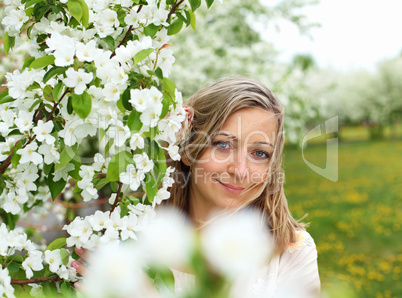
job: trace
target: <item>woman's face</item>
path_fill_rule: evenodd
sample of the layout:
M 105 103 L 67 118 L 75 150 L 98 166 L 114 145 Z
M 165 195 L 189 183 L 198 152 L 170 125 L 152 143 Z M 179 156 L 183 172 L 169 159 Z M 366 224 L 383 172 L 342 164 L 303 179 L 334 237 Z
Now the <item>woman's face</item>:
M 192 170 L 190 196 L 191 208 L 193 212 L 198 212 L 206 217 L 213 209 L 218 209 L 239 207 L 251 198 L 254 198 L 261 189 L 264 179 L 268 179 L 267 172 L 277 136 L 277 118 L 273 113 L 257 108 L 243 108 L 230 115 L 220 130 L 215 134 L 210 136 L 210 145 L 193 165 Z

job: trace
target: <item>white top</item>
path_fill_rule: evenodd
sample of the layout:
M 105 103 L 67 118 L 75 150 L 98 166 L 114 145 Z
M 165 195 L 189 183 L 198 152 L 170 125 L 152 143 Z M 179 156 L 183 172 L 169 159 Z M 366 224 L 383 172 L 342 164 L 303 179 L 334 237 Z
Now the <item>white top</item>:
M 305 231 L 297 231 L 297 242 L 289 244 L 285 252 L 280 255 L 275 257 L 264 267 L 251 274 L 247 274 L 247 278 L 243 278 L 238 282 L 235 283 L 231 297 L 241 298 L 254 297 L 262 297 L 266 298 L 275 297 L 295 297 L 299 298 L 319 296 L 320 286 L 320 282 L 317 263 L 317 252 L 315 244 L 309 233 Z M 181 294 L 188 289 L 195 286 L 195 276 L 171 268 L 175 278 L 175 284 L 176 296 L 180 297 Z

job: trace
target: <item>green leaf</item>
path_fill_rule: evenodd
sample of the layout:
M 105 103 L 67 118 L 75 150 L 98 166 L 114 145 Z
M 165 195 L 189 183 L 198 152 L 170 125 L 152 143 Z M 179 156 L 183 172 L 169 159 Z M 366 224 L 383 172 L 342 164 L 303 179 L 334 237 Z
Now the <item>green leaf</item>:
M 15 99 L 10 96 L 7 95 L 5 96 L 4 97 L 0 99 L 0 104 L 2 104 L 15 101 L 17 99 Z
M 22 148 L 22 143 L 20 142 L 18 142 L 14 149 L 13 154 L 11 158 L 11 162 L 14 168 L 16 168 L 18 166 L 20 158 L 21 158 L 21 155 L 18 154 L 17 151 Z
M 190 5 L 193 12 L 195 12 L 196 9 L 200 7 L 201 3 L 201 0 L 190 0 Z
M 117 101 L 116 105 L 121 112 L 124 113 L 126 112 L 126 110 L 123 104 L 122 98 L 121 98 Z
M 77 144 L 75 144 L 75 145 L 71 147 L 69 146 L 65 146 L 60 155 L 59 162 L 60 163 L 55 164 L 55 171 L 56 171 L 64 167 L 76 156 L 77 152 Z
M 106 176 L 109 181 L 119 181 L 120 177 L 119 176 L 121 172 L 125 172 L 128 164 L 131 163 L 133 164 L 134 162 L 130 153 L 126 151 L 123 151 L 113 156 L 109 163 L 107 172 L 107 176 Z
M 48 250 L 52 251 L 60 248 L 66 245 L 66 239 L 68 238 L 58 238 L 54 240 L 47 246 L 46 250 Z
M 140 119 L 141 113 L 135 110 L 133 110 L 130 114 L 127 121 L 127 125 L 132 133 L 139 132 L 143 125 L 143 124 Z
M 52 87 L 50 85 L 46 85 L 44 89 L 43 87 L 43 95 L 44 99 L 50 102 L 54 102 L 54 100 L 52 96 L 53 96 L 52 93 Z
M 79 158 L 75 159 L 73 159 L 70 161 L 75 167 L 75 168 L 67 173 L 73 178 L 77 180 L 81 180 L 81 175 L 80 177 L 79 173 L 81 166 L 81 162 Z
M 30 65 L 35 59 L 34 57 L 31 57 L 27 59 L 24 63 L 22 69 L 24 69 Z
M 91 96 L 86 92 L 84 90 L 83 94 L 79 95 L 75 94 L 72 97 L 72 105 L 74 110 L 79 117 L 85 120 L 85 119 L 89 114 L 91 110 L 92 104 Z
M 20 215 L 14 215 L 10 213 L 0 212 L 0 215 L 3 220 L 3 221 L 10 230 L 13 230 L 15 227 L 17 220 L 18 222 L 19 216 Z
M 190 22 L 191 26 L 194 31 L 196 31 L 196 17 L 195 13 L 191 10 L 187 11 L 189 12 L 191 21 Z
M 187 20 L 186 17 L 185 17 L 179 12 L 176 13 L 176 14 L 179 19 L 180 19 L 185 23 L 187 24 L 185 25 L 188 25 L 190 20 Z
M 68 0 L 68 9 L 70 13 L 78 22 L 78 24 L 81 20 L 83 16 L 83 10 L 79 0 Z
M 26 259 L 21 255 L 11 255 L 7 257 L 6 262 L 10 262 L 12 261 L 17 263 L 21 263 Z
M 163 148 L 159 148 L 158 153 L 158 168 L 161 173 L 165 173 L 167 169 L 166 158 L 165 153 Z
M 145 189 L 148 200 L 151 203 L 153 200 L 156 194 L 158 189 L 158 185 L 154 178 L 151 174 L 147 173 L 146 175 L 145 184 Z
M 146 49 L 142 50 L 135 55 L 134 58 L 134 63 L 136 64 L 143 60 L 144 59 L 149 56 L 149 54 L 153 52 L 155 50 L 151 48 L 148 49 Z
M 155 73 L 159 80 L 163 80 L 163 72 L 161 68 L 159 66 L 155 71 Z
M 25 4 L 25 8 L 27 8 L 35 4 L 44 1 L 42 0 L 28 0 Z
M 5 54 L 7 55 L 9 51 L 14 45 L 15 41 L 15 37 L 10 37 L 7 32 L 6 32 L 3 39 L 3 45 Z
M 106 42 L 111 50 L 114 51 L 115 47 L 114 49 L 115 45 L 115 41 L 114 38 L 110 36 L 107 36 L 101 39 Z
M 121 209 L 120 216 L 123 217 L 129 213 L 129 209 L 128 209 L 127 205 L 122 202 L 119 202 L 119 205 Z
M 123 105 L 125 109 L 130 111 L 134 109 L 133 108 L 130 102 L 129 103 L 130 97 L 130 89 L 126 89 L 123 93 L 121 98 L 122 102 Z
M 20 268 L 20 264 L 19 264 L 15 262 L 11 262 L 7 267 L 10 272 L 18 272 Z
M 49 175 L 52 171 L 53 169 L 54 171 L 54 164 L 49 164 L 49 165 L 45 163 L 43 163 L 43 172 L 45 175 Z
M 209 7 L 213 4 L 214 0 L 206 0 L 207 8 L 211 8 Z
M 173 99 L 175 98 L 175 94 L 176 86 L 174 82 L 170 79 L 165 77 L 164 79 L 163 77 L 163 85 L 162 87 L 163 91 L 167 92 Z
M 67 100 L 67 111 L 69 115 L 70 113 L 70 116 L 73 112 L 72 102 L 72 98 L 70 95 Z
M 60 290 L 61 292 L 64 297 L 69 297 L 73 296 L 73 289 L 70 283 L 71 282 L 65 281 L 60 285 Z
M 8 89 L 4 90 L 0 95 L 0 100 L 1 100 L 5 97 L 9 95 L 9 93 Z
M 52 199 L 54 201 L 64 188 L 67 182 L 65 180 L 61 179 L 58 181 L 53 181 L 54 175 L 52 174 L 48 175 L 47 184 L 50 190 Z
M 43 82 L 46 83 L 49 79 L 58 74 L 64 74 L 67 69 L 67 67 L 60 67 L 54 66 L 56 67 L 53 67 L 47 71 L 43 78 Z
M 63 248 L 61 248 L 60 251 L 60 256 L 62 260 L 62 263 L 65 265 L 67 265 L 69 260 L 70 253 L 67 249 Z
M 183 25 L 183 21 L 182 20 L 178 18 L 173 22 L 172 23 L 167 29 L 167 35 L 172 35 L 177 34 L 181 30 Z
M 32 112 L 34 108 L 38 105 L 44 101 L 41 99 L 39 99 L 35 101 L 28 110 L 30 112 Z
M 144 28 L 144 33 L 146 36 L 150 36 L 152 38 L 154 37 L 161 27 L 161 25 L 158 26 L 153 24 L 150 24 Z
M 88 6 L 84 0 L 79 0 L 80 6 L 81 4 L 82 14 L 82 25 L 86 28 L 88 27 L 89 21 L 89 10 Z
M 55 57 L 52 55 L 48 55 L 34 60 L 30 65 L 29 67 L 33 69 L 36 69 L 43 68 L 49 65 L 54 63 Z
M 170 104 L 169 100 L 164 96 L 162 99 L 162 106 L 163 104 L 162 111 L 160 117 L 160 119 L 166 118 L 165 117 L 167 114 L 169 110 L 169 106 Z
M 34 10 L 33 14 L 36 20 L 35 21 L 39 22 L 44 15 L 51 9 L 51 6 L 46 3 L 45 1 L 41 1 L 34 6 Z
M 53 89 L 52 91 L 53 99 L 56 101 L 60 100 L 59 99 L 64 86 L 62 82 L 61 82 L 57 84 L 56 84 Z
M 31 17 L 34 10 L 34 7 L 30 7 L 30 8 L 25 9 L 25 14 L 29 17 Z M 27 29 L 27 35 L 30 40 L 31 38 L 31 31 L 33 26 L 32 26 L 34 23 Z
M 105 153 L 106 155 L 109 151 L 111 147 L 114 143 L 114 139 L 109 139 L 106 145 L 105 144 L 105 148 L 104 151 L 105 149 Z
M 99 190 L 101 189 L 110 182 L 108 179 L 100 179 L 96 184 L 96 189 Z

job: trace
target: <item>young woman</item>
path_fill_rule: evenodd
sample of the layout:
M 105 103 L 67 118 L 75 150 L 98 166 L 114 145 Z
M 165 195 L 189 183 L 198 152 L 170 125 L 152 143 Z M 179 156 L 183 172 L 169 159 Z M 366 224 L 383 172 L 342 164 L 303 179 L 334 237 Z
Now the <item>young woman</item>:
M 176 168 L 175 183 L 171 190 L 171 198 L 165 203 L 175 206 L 187 214 L 195 225 L 199 227 L 205 224 L 212 212 L 236 210 L 246 207 L 254 207 L 262 213 L 271 233 L 277 241 L 277 255 L 247 282 L 240 286 L 236 291 L 238 297 L 251 297 L 260 293 L 271 293 L 263 297 L 270 297 L 276 294 L 282 297 L 313 297 L 318 295 L 320 286 L 317 263 L 317 250 L 311 237 L 304 229 L 304 225 L 293 218 L 289 211 L 283 187 L 284 174 L 281 168 L 284 140 L 283 109 L 273 93 L 266 87 L 251 79 L 241 77 L 221 81 L 199 91 L 190 98 L 187 104 L 193 115 L 189 137 L 181 147 L 182 160 L 171 164 Z M 191 275 L 173 269 L 177 287 L 186 286 L 192 279 Z
M 171 163 L 176 169 L 174 174 L 175 182 L 171 189 L 171 198 L 164 203 L 175 206 L 187 214 L 195 226 L 202 229 L 212 214 L 217 211 L 233 212 L 243 208 L 255 208 L 261 212 L 269 232 L 275 237 L 277 245 L 277 253 L 270 261 L 234 287 L 234 297 L 314 297 L 319 295 L 320 282 L 318 273 L 316 248 L 311 237 L 304 229 L 304 225 L 293 219 L 289 211 L 283 187 L 284 175 L 281 167 L 284 142 L 283 109 L 273 93 L 266 87 L 251 79 L 240 77 L 221 81 L 198 92 L 189 99 L 187 105 L 192 114 L 189 125 L 189 136 L 181 146 L 182 160 Z M 194 284 L 194 276 L 172 268 L 177 290 L 189 287 Z M 83 273 L 84 267 L 77 262 L 78 272 Z M 85 251 L 76 251 L 82 256 Z

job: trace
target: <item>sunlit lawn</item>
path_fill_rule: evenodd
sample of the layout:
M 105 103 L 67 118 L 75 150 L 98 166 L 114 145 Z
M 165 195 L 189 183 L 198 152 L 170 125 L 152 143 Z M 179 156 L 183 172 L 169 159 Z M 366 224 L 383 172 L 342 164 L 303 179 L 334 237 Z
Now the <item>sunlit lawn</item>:
M 286 179 L 285 190 L 293 216 L 299 218 L 307 212 L 306 222 L 311 222 L 308 230 L 314 238 L 317 245 L 319 256 L 319 267 L 323 290 L 329 297 L 402 297 L 402 283 L 400 282 L 402 257 L 402 205 L 401 201 L 402 187 L 402 139 L 376 142 L 364 141 L 343 143 L 339 143 L 339 181 L 332 182 L 318 175 L 304 163 L 301 152 L 292 148 L 285 151 L 285 163 Z M 325 167 L 326 153 L 325 144 L 314 144 L 304 149 L 305 159 L 321 167 Z

